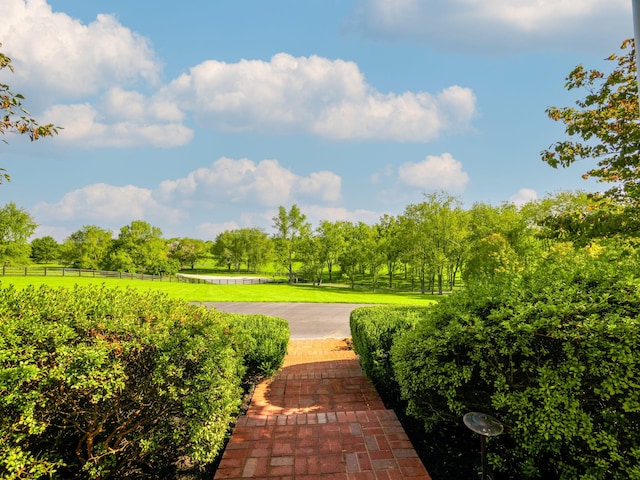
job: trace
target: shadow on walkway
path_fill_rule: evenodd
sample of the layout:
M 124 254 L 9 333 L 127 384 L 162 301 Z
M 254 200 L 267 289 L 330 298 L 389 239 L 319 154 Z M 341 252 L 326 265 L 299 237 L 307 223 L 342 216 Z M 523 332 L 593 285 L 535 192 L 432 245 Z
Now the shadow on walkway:
M 336 480 L 391 480 L 414 479 L 429 480 L 430 478 L 394 412 L 385 408 L 373 385 L 363 376 L 357 357 L 344 341 L 333 339 L 316 340 L 292 340 L 283 367 L 277 375 L 258 385 L 247 413 L 239 418 L 215 475 L 215 479 Z

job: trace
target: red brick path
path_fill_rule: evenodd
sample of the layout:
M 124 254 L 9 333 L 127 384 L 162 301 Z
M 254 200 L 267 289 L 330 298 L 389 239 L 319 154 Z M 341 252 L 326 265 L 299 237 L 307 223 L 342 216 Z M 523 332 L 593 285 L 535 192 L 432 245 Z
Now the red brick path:
M 247 413 L 239 418 L 215 475 L 215 480 L 230 479 L 316 480 L 431 480 L 393 411 L 385 408 L 375 389 L 363 375 L 357 358 L 344 341 L 332 339 L 317 340 L 292 340 L 282 369 L 276 376 L 258 385 Z

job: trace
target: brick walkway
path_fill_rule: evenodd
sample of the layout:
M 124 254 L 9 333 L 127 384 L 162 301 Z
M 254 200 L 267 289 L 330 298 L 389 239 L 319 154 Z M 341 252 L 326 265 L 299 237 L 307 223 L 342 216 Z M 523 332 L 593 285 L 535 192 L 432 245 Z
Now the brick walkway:
M 276 376 L 258 385 L 247 413 L 239 418 L 215 475 L 214 479 L 331 480 L 431 480 L 393 411 L 385 408 L 375 389 L 363 375 L 357 358 L 343 340 L 292 340 L 282 369 Z

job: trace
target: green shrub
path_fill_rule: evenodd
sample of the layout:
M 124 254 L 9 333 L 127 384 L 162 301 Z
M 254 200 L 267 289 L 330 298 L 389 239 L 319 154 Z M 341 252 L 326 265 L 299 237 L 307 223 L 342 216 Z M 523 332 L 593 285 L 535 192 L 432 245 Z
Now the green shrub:
M 370 378 L 379 391 L 389 398 L 397 396 L 398 390 L 390 360 L 390 352 L 394 339 L 397 335 L 413 328 L 416 323 L 425 316 L 430 306 L 423 307 L 409 306 L 376 306 L 355 308 L 350 316 L 350 327 L 354 351 L 358 354 L 364 375 Z
M 408 402 L 410 413 L 424 422 L 427 430 L 447 421 L 460 423 L 462 415 L 469 411 L 481 411 L 495 416 L 505 424 L 505 433 L 491 440 L 492 463 L 497 470 L 509 473 L 513 478 L 576 479 L 640 479 L 640 340 L 640 289 L 628 274 L 629 270 L 619 259 L 601 256 L 593 250 L 574 253 L 570 251 L 553 252 L 539 267 L 524 272 L 507 287 L 477 286 L 445 298 L 430 310 L 430 321 L 420 322 L 415 329 L 400 336 L 393 345 L 391 359 L 403 396 Z
M 246 368 L 245 383 L 254 383 L 265 377 L 275 374 L 282 365 L 286 354 L 290 336 L 288 321 L 280 318 L 263 315 L 224 313 L 234 332 L 236 348 L 243 357 L 243 362 Z
M 228 428 L 239 408 L 242 396 L 241 380 L 246 370 L 229 334 L 229 323 L 221 313 L 200 308 L 150 292 L 93 287 L 66 289 L 39 288 L 3 289 L 0 296 L 0 465 L 0 478 L 38 478 L 48 475 L 59 478 L 158 477 L 171 471 L 178 460 L 188 459 L 196 466 L 213 461 L 223 446 Z

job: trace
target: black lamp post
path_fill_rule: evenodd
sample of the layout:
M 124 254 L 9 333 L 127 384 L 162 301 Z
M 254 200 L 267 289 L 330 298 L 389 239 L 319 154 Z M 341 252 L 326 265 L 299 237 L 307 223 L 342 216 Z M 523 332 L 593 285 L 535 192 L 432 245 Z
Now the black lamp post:
M 495 418 L 486 414 L 477 412 L 469 412 L 463 416 L 463 422 L 472 431 L 480 435 L 481 445 L 481 458 L 482 480 L 487 480 L 486 440 L 486 436 L 499 436 L 503 431 L 503 425 Z

